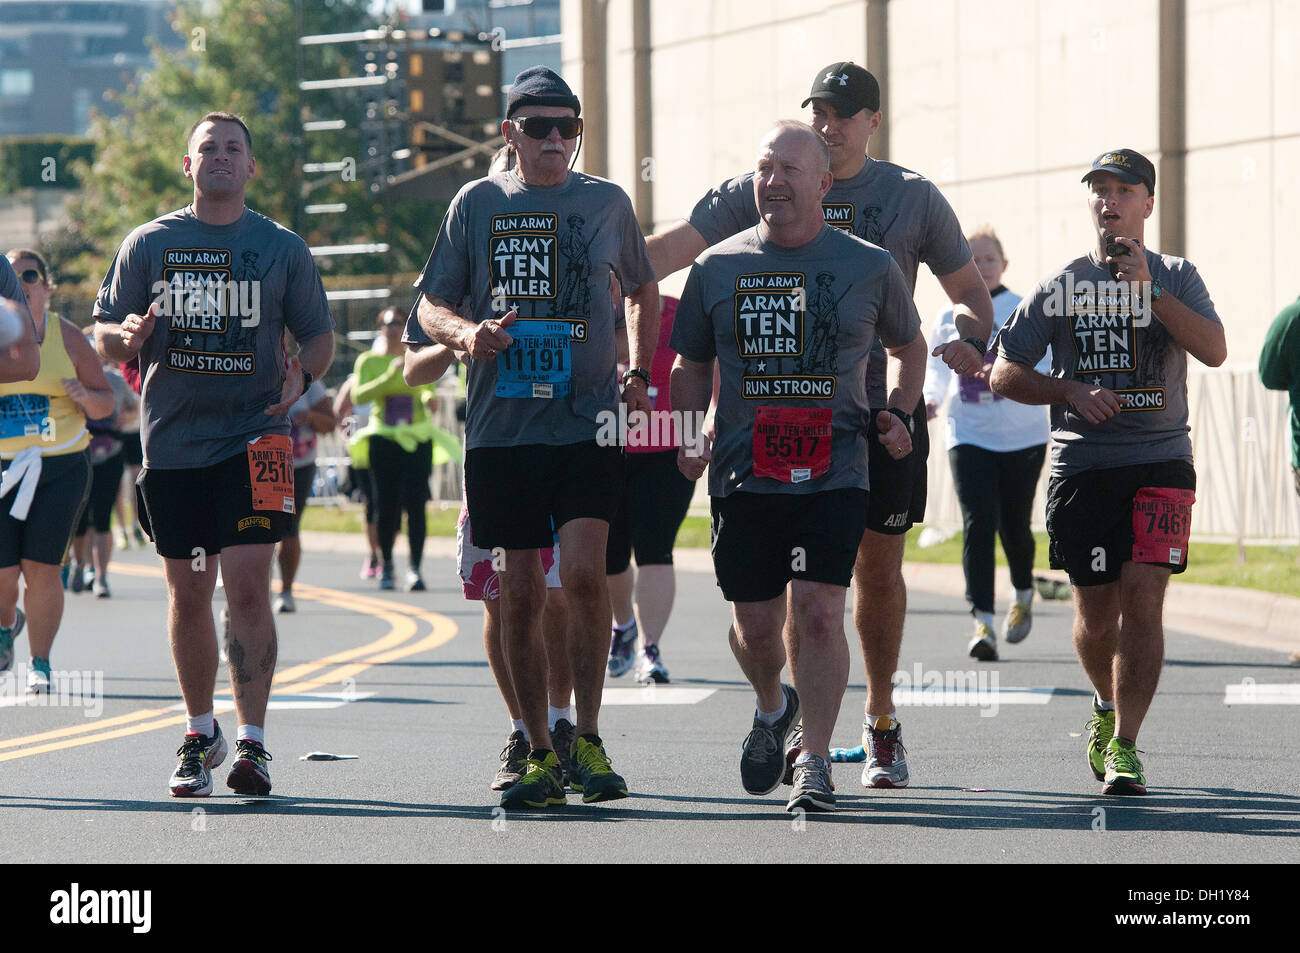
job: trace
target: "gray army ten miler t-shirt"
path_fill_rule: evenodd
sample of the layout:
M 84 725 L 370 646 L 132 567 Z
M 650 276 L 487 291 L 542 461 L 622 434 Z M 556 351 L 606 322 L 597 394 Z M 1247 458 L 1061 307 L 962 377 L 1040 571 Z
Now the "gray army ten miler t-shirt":
M 902 271 L 910 294 L 914 293 L 919 263 L 924 262 L 937 277 L 957 271 L 973 258 L 954 211 L 936 187 L 923 176 L 895 164 L 868 158 L 863 170 L 848 179 L 835 179 L 822 204 L 826 222 L 888 250 Z M 759 223 L 752 171 L 726 181 L 706 195 L 693 208 L 688 221 L 710 245 Z M 872 406 L 880 408 L 886 405 L 885 353 L 877 344 L 869 365 Z
M 616 375 L 615 316 L 610 297 L 610 274 L 617 275 L 626 296 L 654 277 L 643 237 L 628 197 L 615 183 L 572 171 L 560 186 L 528 185 L 512 170 L 467 184 L 453 199 L 426 265 L 415 284 L 420 291 L 454 304 L 470 299 L 469 320 L 479 323 L 517 309 L 519 321 L 507 329 L 516 342 L 495 360 L 469 362 L 465 449 L 531 444 L 564 445 L 596 439 L 601 412 L 616 412 L 620 394 Z
M 1090 424 L 1069 404 L 1052 404 L 1052 476 L 1067 476 L 1087 470 L 1173 460 L 1192 462 L 1186 386 L 1187 355 L 1145 306 L 1135 283 L 1113 281 L 1106 265 L 1094 253 L 1074 260 L 1038 284 L 1021 302 L 993 343 L 1000 357 L 1032 368 L 1051 346 L 1053 378 L 1072 379 L 1113 390 L 1121 402 L 1121 412 L 1098 424 Z M 1187 260 L 1144 250 L 1149 271 L 1162 287 L 1194 312 L 1221 324 L 1202 278 Z
M 201 222 L 189 206 L 136 228 L 121 245 L 99 291 L 94 310 L 95 320 L 120 323 L 129 314 L 144 314 L 153 304 L 156 323 L 139 354 L 142 380 L 141 437 L 146 468 L 183 469 L 209 466 L 245 451 L 247 442 L 265 434 L 289 434 L 290 426 L 287 415 L 268 416 L 264 409 L 280 402 L 285 375 L 284 328 L 302 343 L 332 329 L 333 324 L 319 274 L 304 240 L 266 217 L 247 209 L 238 221 L 222 227 Z
M 721 382 L 709 479 L 709 495 L 723 497 L 733 492 L 806 493 L 845 488 L 869 489 L 867 430 L 871 413 L 863 365 L 877 336 L 888 348 L 906 345 L 919 334 L 920 322 L 904 275 L 887 253 L 842 231 L 826 226 L 810 243 L 790 249 L 764 240 L 762 230 L 755 226 L 703 252 L 690 271 L 675 318 L 670 346 L 685 358 L 701 364 L 718 358 Z M 761 408 L 830 409 L 830 467 L 822 476 L 788 480 L 754 475 L 755 431 Z M 779 453 L 789 445 L 778 447 L 782 433 L 777 430 L 767 450 Z

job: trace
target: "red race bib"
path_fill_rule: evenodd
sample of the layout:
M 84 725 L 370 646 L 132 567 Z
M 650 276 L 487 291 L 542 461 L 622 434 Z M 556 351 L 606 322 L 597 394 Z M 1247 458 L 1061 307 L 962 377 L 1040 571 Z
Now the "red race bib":
M 831 455 L 831 427 L 832 411 L 828 408 L 758 407 L 756 411 L 753 441 L 753 466 L 755 476 L 772 478 L 788 483 L 800 483 L 819 477 L 829 470 Z
M 1179 565 L 1186 563 L 1188 541 L 1190 533 L 1190 514 L 1195 495 L 1193 490 L 1155 487 L 1143 487 L 1138 490 L 1133 503 L 1134 544 L 1132 554 L 1133 562 Z
M 249 442 L 247 451 L 252 495 L 252 505 L 255 510 L 289 513 L 295 513 L 292 443 L 288 435 L 265 435 Z

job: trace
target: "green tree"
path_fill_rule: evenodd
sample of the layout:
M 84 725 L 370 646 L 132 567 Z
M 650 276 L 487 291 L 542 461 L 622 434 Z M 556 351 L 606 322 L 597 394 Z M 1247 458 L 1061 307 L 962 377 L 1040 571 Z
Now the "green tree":
M 298 231 L 312 244 L 384 240 L 394 246 L 391 255 L 336 259 L 332 269 L 337 275 L 392 274 L 408 278 L 422 265 L 444 207 L 430 202 L 405 203 L 394 209 L 368 199 L 362 174 L 354 181 L 339 180 L 311 192 L 311 202 L 347 202 L 346 216 L 299 216 L 303 161 L 332 161 L 360 155 L 357 122 L 363 109 L 357 92 L 300 93 L 297 84 L 300 59 L 304 79 L 359 75 L 361 62 L 355 44 L 337 44 L 299 48 L 299 35 L 349 32 L 375 27 L 364 0 L 227 0 L 218 3 L 180 0 L 171 22 L 185 46 L 178 51 L 154 46 L 155 68 L 143 74 L 120 96 L 121 114 L 93 119 L 89 135 L 99 146 L 94 162 L 76 169 L 85 189 L 72 208 L 69 230 L 91 248 L 78 261 L 64 263 L 64 271 L 102 277 L 119 243 L 134 227 L 190 202 L 193 188 L 181 171 L 186 132 L 201 115 L 212 110 L 229 110 L 247 118 L 259 170 L 248 188 L 248 206 Z M 314 116 L 348 119 L 347 130 L 304 134 L 301 122 Z

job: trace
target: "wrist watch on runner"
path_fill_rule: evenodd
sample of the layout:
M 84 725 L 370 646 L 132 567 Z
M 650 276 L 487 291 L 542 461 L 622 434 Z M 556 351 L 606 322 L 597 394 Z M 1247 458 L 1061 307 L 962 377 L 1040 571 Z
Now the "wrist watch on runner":
M 304 369 L 302 370 L 303 376 L 303 387 L 302 394 L 306 393 L 314 379 L 313 375 Z
M 632 379 L 641 379 L 648 389 L 651 385 L 651 376 L 649 372 L 642 368 L 630 368 L 622 374 L 621 381 L 624 386 L 628 385 Z
M 975 348 L 981 356 L 985 354 L 987 350 L 987 342 L 983 339 L 976 337 L 962 338 L 962 343 L 968 344 Z
M 895 407 L 892 406 L 885 409 L 899 418 L 903 423 L 911 435 L 916 431 L 912 415 Z

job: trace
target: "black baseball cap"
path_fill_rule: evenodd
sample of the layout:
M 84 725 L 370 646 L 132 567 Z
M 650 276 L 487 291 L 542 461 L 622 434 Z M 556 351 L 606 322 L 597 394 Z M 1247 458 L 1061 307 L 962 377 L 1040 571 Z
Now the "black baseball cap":
M 1146 184 L 1150 195 L 1154 195 L 1155 187 L 1155 167 L 1146 157 L 1134 150 L 1128 149 L 1119 149 L 1101 154 L 1094 161 L 1090 169 L 1082 178 L 1081 182 L 1087 182 L 1095 172 L 1110 172 L 1129 184 Z
M 800 106 L 805 108 L 815 98 L 829 103 L 842 118 L 848 118 L 864 108 L 875 114 L 880 108 L 880 87 L 876 79 L 869 71 L 851 62 L 836 62 L 822 69 L 814 79 L 811 92 Z

